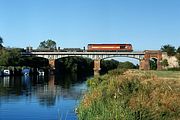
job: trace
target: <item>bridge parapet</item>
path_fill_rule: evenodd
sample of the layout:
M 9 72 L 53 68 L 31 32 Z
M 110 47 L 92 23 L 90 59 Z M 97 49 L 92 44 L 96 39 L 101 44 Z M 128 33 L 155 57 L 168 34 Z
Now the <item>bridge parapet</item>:
M 22 55 L 32 55 L 45 58 L 48 59 L 52 59 L 50 58 L 57 59 L 65 57 L 77 56 L 90 58 L 95 60 L 96 59 L 103 59 L 115 57 L 127 57 L 134 58 L 139 60 L 143 59 L 145 53 L 142 51 L 136 51 L 132 52 L 32 52 L 22 53 Z

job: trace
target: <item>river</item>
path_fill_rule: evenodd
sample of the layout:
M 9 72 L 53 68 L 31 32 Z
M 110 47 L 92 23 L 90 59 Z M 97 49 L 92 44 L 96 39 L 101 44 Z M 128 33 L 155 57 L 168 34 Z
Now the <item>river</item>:
M 1 77 L 0 80 L 0 120 L 77 120 L 77 117 L 75 113 L 75 109 L 79 103 L 80 98 L 82 97 L 87 88 L 85 82 L 86 78 L 84 77 L 79 77 L 76 75 L 70 75 L 66 76 L 45 76 L 47 77 L 39 76 L 33 76 L 11 77 Z

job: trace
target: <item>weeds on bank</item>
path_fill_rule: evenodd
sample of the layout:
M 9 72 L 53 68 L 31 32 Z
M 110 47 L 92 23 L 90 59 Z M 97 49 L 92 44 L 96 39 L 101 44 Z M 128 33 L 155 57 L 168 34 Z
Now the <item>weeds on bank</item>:
M 88 80 L 88 84 L 90 88 L 89 92 L 84 96 L 78 109 L 78 116 L 80 120 L 150 120 L 154 119 L 165 120 L 169 119 L 170 120 L 175 120 L 180 118 L 180 86 L 179 81 L 173 80 L 175 81 L 160 78 L 155 74 L 153 72 L 149 72 L 133 70 L 129 71 L 125 70 L 114 70 L 103 76 L 98 77 Z

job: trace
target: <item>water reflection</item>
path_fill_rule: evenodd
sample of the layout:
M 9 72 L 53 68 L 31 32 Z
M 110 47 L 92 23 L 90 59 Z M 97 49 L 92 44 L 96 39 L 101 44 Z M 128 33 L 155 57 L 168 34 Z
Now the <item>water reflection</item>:
M 84 77 L 79 77 L 76 75 L 69 75 L 67 76 L 32 76 L 12 77 L 8 77 L 10 76 L 0 78 L 0 120 L 9 120 L 16 119 L 20 120 L 27 119 L 31 120 L 36 119 L 41 120 L 46 119 L 50 120 L 55 119 L 55 120 L 60 119 L 77 119 L 74 110 L 76 106 L 79 102 L 79 99 L 82 95 L 86 89 L 85 80 L 87 79 Z

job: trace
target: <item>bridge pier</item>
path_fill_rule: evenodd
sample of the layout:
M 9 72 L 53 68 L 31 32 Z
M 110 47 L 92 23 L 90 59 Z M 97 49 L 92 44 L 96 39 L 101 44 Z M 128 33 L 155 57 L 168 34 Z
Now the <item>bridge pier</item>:
M 147 57 L 144 61 L 144 70 L 150 70 L 150 59 L 148 58 Z
M 55 70 L 55 59 L 49 59 L 50 72 L 50 74 L 54 74 Z
M 142 70 L 144 69 L 144 60 L 142 59 L 143 60 L 139 60 L 139 69 Z
M 101 71 L 100 64 L 100 59 L 95 59 L 94 62 L 94 66 L 93 71 L 94 69 L 94 75 L 97 76 L 100 74 L 100 69 Z

